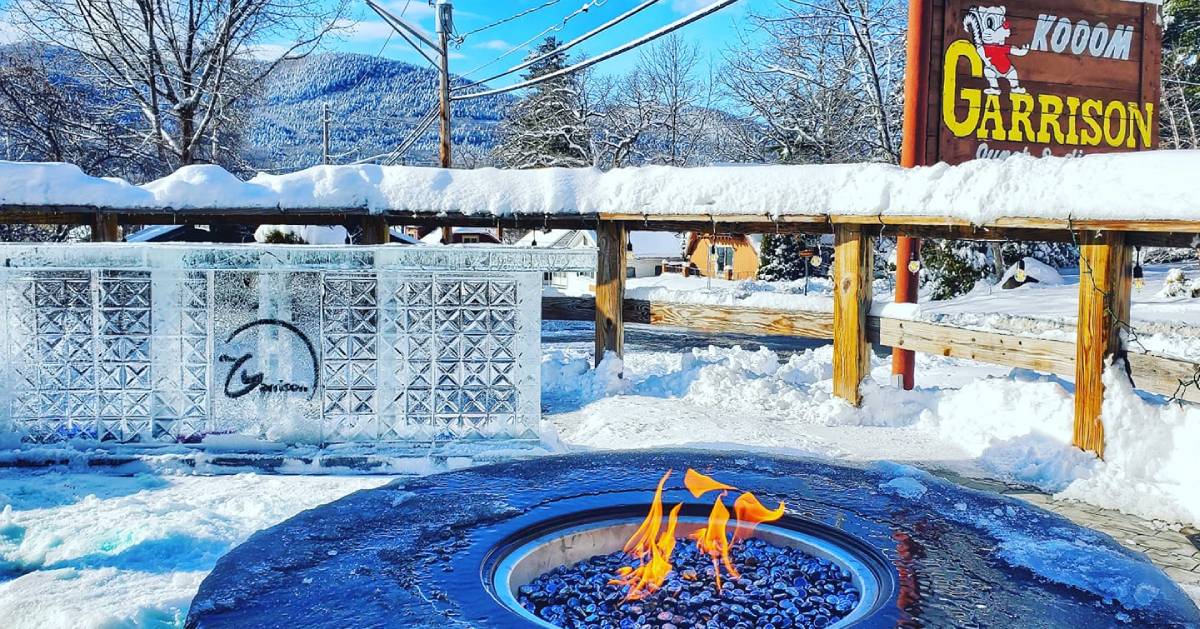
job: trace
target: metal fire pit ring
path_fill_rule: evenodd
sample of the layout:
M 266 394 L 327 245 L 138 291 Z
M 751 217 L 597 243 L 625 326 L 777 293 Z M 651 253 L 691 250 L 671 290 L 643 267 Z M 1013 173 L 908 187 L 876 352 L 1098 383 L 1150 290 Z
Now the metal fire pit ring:
M 513 628 L 534 626 L 496 596 L 496 568 L 520 546 L 569 526 L 642 515 L 663 470 L 675 469 L 674 488 L 688 466 L 755 494 L 766 504 L 785 500 L 789 528 L 811 521 L 866 549 L 862 556 L 879 558 L 885 599 L 853 627 L 931 626 L 1145 627 L 1200 626 L 1200 611 L 1162 571 L 1110 538 L 1018 500 L 963 488 L 908 467 L 885 464 L 858 466 L 758 455 L 680 450 L 665 452 L 592 453 L 507 463 L 400 481 L 318 507 L 255 535 L 220 559 L 195 596 L 186 623 L 188 627 L 364 627 Z M 695 500 L 683 489 L 664 491 L 663 504 L 684 503 L 686 516 L 707 515 L 711 500 Z
M 594 556 L 618 551 L 639 526 L 649 505 L 643 505 L 641 514 L 597 519 L 596 514 L 583 513 L 562 523 L 562 527 L 500 545 L 494 566 L 485 569 L 491 592 L 500 602 L 533 625 L 549 629 L 558 629 L 557 625 L 544 621 L 520 605 L 517 600 L 517 590 L 558 565 L 571 565 Z M 751 536 L 779 546 L 797 547 L 811 555 L 829 560 L 849 575 L 860 595 L 860 603 L 845 617 L 827 628 L 834 629 L 853 626 L 893 601 L 894 580 L 892 571 L 884 555 L 835 528 L 799 518 L 786 517 L 774 523 L 758 525 Z M 676 537 L 683 538 L 707 524 L 707 516 L 699 514 L 698 505 L 689 504 L 690 510 L 679 517 Z

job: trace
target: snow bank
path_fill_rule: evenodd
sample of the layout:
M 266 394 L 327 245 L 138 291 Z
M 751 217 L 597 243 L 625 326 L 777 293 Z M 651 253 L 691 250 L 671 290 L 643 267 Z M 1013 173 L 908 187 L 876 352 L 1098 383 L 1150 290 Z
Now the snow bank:
M 343 245 L 347 243 L 349 237 L 346 228 L 342 226 L 302 225 L 260 225 L 256 230 L 254 236 L 256 242 L 263 243 L 267 242 L 269 235 L 274 232 L 278 232 L 284 235 L 289 235 L 305 244 L 316 245 L 326 244 L 331 245 Z
M 612 382 L 613 373 L 595 373 L 582 358 L 563 368 L 564 354 L 552 355 L 543 364 L 545 395 L 554 399 L 549 419 L 558 426 L 563 441 L 571 447 L 613 449 L 710 445 L 715 444 L 873 460 L 901 458 L 941 464 L 960 471 L 1034 485 L 1052 493 L 1145 518 L 1188 523 L 1200 522 L 1200 491 L 1193 480 L 1200 476 L 1200 434 L 1190 428 L 1200 423 L 1200 408 L 1154 405 L 1141 400 L 1118 372 L 1107 373 L 1104 415 L 1107 442 L 1105 462 L 1072 446 L 1073 406 L 1071 386 L 1060 379 L 1015 369 L 1005 377 L 974 378 L 967 362 L 946 360 L 942 373 L 966 372 L 960 382 L 908 392 L 876 383 L 887 379 L 887 360 L 876 358 L 876 380 L 864 382 L 864 407 L 855 409 L 832 395 L 832 350 L 829 346 L 795 353 L 785 360 L 769 349 L 707 348 L 674 355 L 675 360 L 640 361 L 628 354 L 621 386 L 597 386 L 597 382 Z M 880 489 L 901 495 L 917 494 L 920 490 L 906 481 Z M 922 365 L 923 382 L 937 382 L 937 370 Z
M 1036 282 L 1037 286 L 1058 286 L 1064 283 L 1062 276 L 1056 269 L 1031 257 L 1024 257 L 1021 262 L 1012 264 L 996 286 L 1003 286 L 1016 277 L 1017 282 L 1025 282 L 1026 280 L 1017 277 L 1020 274 Z
M 196 589 L 219 557 L 254 533 L 305 510 L 341 497 L 356 490 L 383 485 L 390 477 L 316 477 L 243 475 L 219 477 L 139 475 L 128 477 L 83 474 L 4 472 L 0 480 L 0 573 L 9 579 L 0 584 L 0 615 L 6 627 L 180 627 Z
M 245 183 L 214 166 L 190 166 L 141 188 L 84 176 L 76 167 L 60 164 L 0 163 L 0 203 L 19 205 L 92 205 L 104 207 L 166 207 L 178 210 L 232 208 L 368 208 L 373 211 L 462 213 L 472 215 L 629 213 L 715 215 L 935 215 L 959 218 L 980 224 L 1002 217 L 1121 219 L 1195 219 L 1200 210 L 1190 175 L 1200 170 L 1200 151 L 1150 151 L 1071 158 L 1035 158 L 1018 154 L 1003 160 L 976 160 L 960 165 L 905 169 L 883 164 L 724 166 L 681 168 L 654 166 L 600 171 L 595 169 L 459 170 L 401 166 L 319 166 L 283 175 L 260 174 Z

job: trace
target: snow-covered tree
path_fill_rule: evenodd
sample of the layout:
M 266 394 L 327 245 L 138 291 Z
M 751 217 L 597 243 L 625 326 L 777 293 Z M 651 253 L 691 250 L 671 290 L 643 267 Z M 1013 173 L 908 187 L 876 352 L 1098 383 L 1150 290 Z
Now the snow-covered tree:
M 1200 148 L 1200 0 L 1167 0 L 1163 7 L 1165 22 L 1163 41 L 1161 131 L 1162 145 L 1166 148 L 1189 149 Z
M 904 69 L 904 6 L 897 0 L 835 0 L 818 4 L 803 0 L 782 0 L 778 12 L 750 14 L 749 20 L 754 29 L 738 47 L 728 52 L 722 79 L 729 98 L 751 112 L 757 125 L 743 128 L 740 138 L 749 151 L 783 163 L 870 161 L 896 161 L 899 155 Z
M 527 95 L 512 106 L 500 128 L 496 156 L 500 163 L 510 168 L 571 167 L 593 166 L 598 156 L 593 136 L 593 124 L 599 113 L 595 93 L 587 89 L 586 74 L 571 73 L 531 86 Z M 527 80 L 545 76 L 569 66 L 571 61 L 565 52 L 557 52 L 532 64 L 524 75 Z M 554 51 L 562 44 L 554 37 L 548 37 L 531 53 L 531 57 L 538 57 Z
M 67 49 L 86 61 L 94 80 L 122 95 L 126 104 L 140 116 L 139 139 L 151 154 L 173 167 L 232 156 L 238 129 L 243 125 L 242 104 L 258 83 L 284 60 L 303 56 L 315 49 L 326 35 L 350 24 L 341 19 L 349 0 L 130 0 L 110 2 L 47 0 L 12 0 L 10 7 L 15 25 L 33 40 Z M 274 60 L 267 63 L 251 63 L 264 55 Z
M 0 158 L 23 161 L 51 161 L 74 163 L 92 175 L 137 177 L 153 167 L 139 159 L 133 132 L 123 123 L 131 112 L 113 106 L 105 93 L 98 93 L 94 86 L 76 80 L 68 74 L 73 69 L 69 61 L 38 44 L 28 43 L 0 49 Z

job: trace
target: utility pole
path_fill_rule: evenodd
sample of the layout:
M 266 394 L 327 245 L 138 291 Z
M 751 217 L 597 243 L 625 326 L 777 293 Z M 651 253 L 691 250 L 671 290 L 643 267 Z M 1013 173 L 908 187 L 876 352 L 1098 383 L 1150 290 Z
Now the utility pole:
M 322 103 L 322 164 L 327 165 L 331 164 L 330 151 L 330 126 L 329 109 L 327 103 Z
M 440 53 L 439 66 L 439 135 L 440 139 L 439 159 L 441 168 L 452 168 L 451 143 L 451 112 L 449 62 L 449 40 L 453 25 L 453 9 L 452 0 L 436 0 L 436 31 L 439 37 L 439 49 Z M 452 227 L 444 226 L 442 230 L 442 244 L 452 244 Z

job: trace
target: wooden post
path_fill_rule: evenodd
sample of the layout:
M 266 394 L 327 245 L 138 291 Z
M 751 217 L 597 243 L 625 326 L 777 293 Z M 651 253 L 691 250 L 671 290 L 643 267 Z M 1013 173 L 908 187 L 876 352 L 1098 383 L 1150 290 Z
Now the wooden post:
M 101 213 L 97 213 L 92 216 L 91 231 L 91 238 L 92 242 L 119 242 L 121 239 L 120 228 L 115 215 Z
M 1103 373 L 1112 357 L 1122 352 L 1120 322 L 1129 322 L 1131 294 L 1130 250 L 1125 241 L 1125 235 L 1117 232 L 1080 234 L 1080 273 L 1075 372 L 1076 391 L 1075 396 L 1074 443 L 1077 447 L 1104 457 L 1104 432 L 1101 414 L 1104 391 L 1102 380 Z
M 625 291 L 626 269 L 627 232 L 622 222 L 600 221 L 596 232 L 598 249 L 596 283 L 595 362 L 598 366 L 607 352 L 613 352 L 623 357 L 624 324 L 622 311 Z
M 867 337 L 867 317 L 872 299 L 873 249 L 871 238 L 858 225 L 835 225 L 834 232 L 834 337 L 833 386 L 834 394 L 856 406 L 861 405 L 860 383 L 870 374 L 870 347 Z
M 360 244 L 367 245 L 380 245 L 390 243 L 390 229 L 386 219 L 380 216 L 368 216 L 362 218 L 361 226 L 362 230 Z

